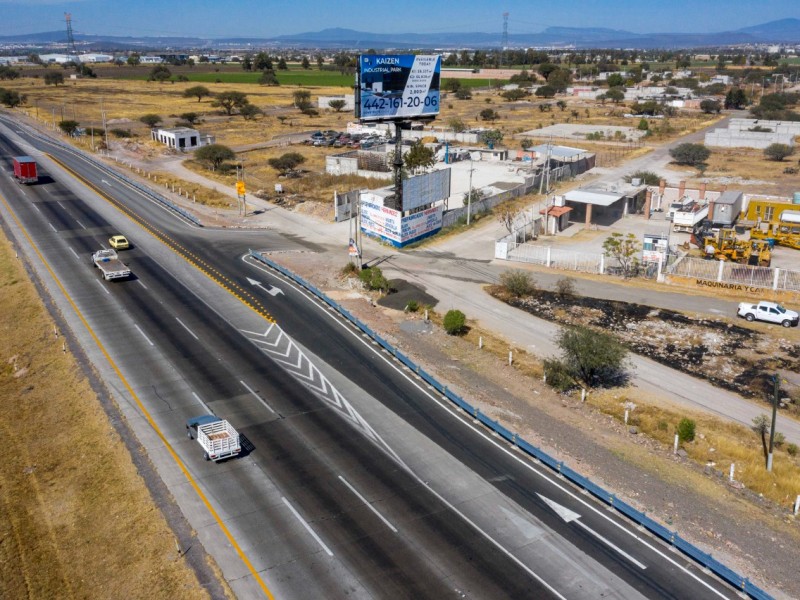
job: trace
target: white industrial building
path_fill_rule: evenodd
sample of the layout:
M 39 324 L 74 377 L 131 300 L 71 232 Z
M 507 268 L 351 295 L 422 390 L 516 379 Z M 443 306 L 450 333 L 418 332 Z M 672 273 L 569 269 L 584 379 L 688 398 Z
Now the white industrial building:
M 114 57 L 112 55 L 98 54 L 89 53 L 83 54 L 75 58 L 82 63 L 108 63 L 113 61 Z
M 152 139 L 162 143 L 173 149 L 182 150 L 192 150 L 202 146 L 210 144 L 214 142 L 213 136 L 203 135 L 197 130 L 185 127 L 178 127 L 174 128 L 163 128 L 153 129 L 151 133 Z

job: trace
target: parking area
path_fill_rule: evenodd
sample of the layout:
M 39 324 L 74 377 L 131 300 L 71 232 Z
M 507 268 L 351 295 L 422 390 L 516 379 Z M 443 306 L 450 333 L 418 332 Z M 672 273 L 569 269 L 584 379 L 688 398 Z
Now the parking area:
M 387 139 L 374 133 L 363 134 L 342 132 L 333 130 L 327 130 L 313 132 L 308 138 L 302 141 L 302 144 L 318 147 L 326 147 L 356 149 L 368 149 L 386 143 Z

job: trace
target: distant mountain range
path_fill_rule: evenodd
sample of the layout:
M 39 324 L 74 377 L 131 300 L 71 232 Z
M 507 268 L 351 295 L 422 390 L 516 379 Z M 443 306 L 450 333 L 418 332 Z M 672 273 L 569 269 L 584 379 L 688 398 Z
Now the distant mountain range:
M 418 34 L 414 33 L 379 34 L 338 28 L 267 38 L 230 38 L 206 39 L 187 37 L 121 37 L 98 35 L 75 34 L 76 43 L 99 50 L 220 48 L 231 47 L 286 47 L 332 49 L 411 49 L 498 48 L 501 42 L 501 33 L 475 32 Z M 800 19 L 788 18 L 732 31 L 709 33 L 634 33 L 629 31 L 600 28 L 550 27 L 539 33 L 511 33 L 508 37 L 509 47 L 643 48 L 691 48 L 763 43 L 777 43 L 800 44 Z M 32 44 L 46 46 L 66 42 L 65 31 L 10 36 L 0 36 L 0 45 L 17 44 Z

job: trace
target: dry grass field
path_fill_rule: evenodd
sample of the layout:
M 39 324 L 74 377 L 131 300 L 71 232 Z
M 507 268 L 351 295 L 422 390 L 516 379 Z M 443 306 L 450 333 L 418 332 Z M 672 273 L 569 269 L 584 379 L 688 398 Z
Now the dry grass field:
M 766 159 L 762 150 L 742 148 L 711 148 L 712 152 L 707 162 L 708 167 L 695 179 L 686 184 L 694 187 L 702 181 L 709 181 L 718 186 L 727 185 L 729 189 L 741 190 L 746 193 L 787 196 L 800 190 L 800 154 L 793 155 L 780 162 Z M 796 170 L 796 173 L 784 172 L 787 168 Z
M 0 388 L 0 437 L 5 455 L 0 463 L 0 598 L 160 598 L 193 599 L 208 598 L 194 574 L 178 555 L 173 534 L 155 503 L 72 354 L 62 351 L 63 337 L 54 337 L 54 324 L 4 236 L 0 240 Z

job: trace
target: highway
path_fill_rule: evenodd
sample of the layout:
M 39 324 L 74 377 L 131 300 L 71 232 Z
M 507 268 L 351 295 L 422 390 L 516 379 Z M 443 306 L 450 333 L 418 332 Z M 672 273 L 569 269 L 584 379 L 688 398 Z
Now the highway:
M 212 230 L 199 228 L 74 154 L 49 143 L 1 117 L 0 122 L 0 211 L 5 227 L 30 261 L 124 412 L 187 519 L 239 598 L 735 598 L 736 592 L 505 445 L 453 409 L 356 331 L 286 280 L 245 258 L 248 247 L 265 252 L 314 251 L 313 244 L 272 231 Z M 246 439 L 244 456 L 217 464 L 204 461 L 199 445 L 185 436 L 184 420 L 208 410 L 231 421 Z M 88 259 L 113 233 L 125 233 L 135 246 L 121 256 L 135 274 L 131 281 L 103 282 Z M 34 154 L 45 175 L 40 185 L 20 187 L 10 178 L 11 155 Z

